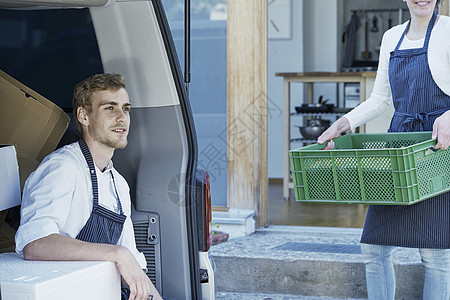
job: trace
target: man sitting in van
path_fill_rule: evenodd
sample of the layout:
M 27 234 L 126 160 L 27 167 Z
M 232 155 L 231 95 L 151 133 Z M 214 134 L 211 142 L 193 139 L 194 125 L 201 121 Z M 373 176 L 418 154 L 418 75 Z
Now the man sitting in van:
M 24 186 L 21 210 L 21 223 L 16 235 L 16 251 L 23 254 L 26 260 L 71 260 L 96 261 L 107 260 L 115 263 L 128 288 L 122 288 L 122 299 L 162 299 L 144 271 L 146 264 L 145 256 L 136 249 L 132 222 L 130 217 L 131 207 L 128 183 L 115 169 L 111 160 L 115 149 L 123 149 L 127 144 L 127 138 L 130 122 L 130 103 L 123 76 L 118 74 L 99 74 L 94 75 L 78 84 L 74 89 L 73 104 L 74 116 L 83 138 L 79 141 L 63 147 L 48 155 L 39 166 L 29 177 Z

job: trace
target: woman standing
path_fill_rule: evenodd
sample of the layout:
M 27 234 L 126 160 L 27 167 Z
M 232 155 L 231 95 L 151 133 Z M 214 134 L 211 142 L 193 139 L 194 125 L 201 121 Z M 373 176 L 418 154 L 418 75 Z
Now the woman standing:
M 317 139 L 320 144 L 329 141 L 326 150 L 335 146 L 332 140 L 342 133 L 359 126 L 382 114 L 387 108 L 392 97 L 395 110 L 389 129 L 390 132 L 421 131 L 433 131 L 432 136 L 437 139 L 436 149 L 447 149 L 450 145 L 450 17 L 436 15 L 435 8 L 440 5 L 440 0 L 403 0 L 407 4 L 411 17 L 410 21 L 392 28 L 384 34 L 381 47 L 379 65 L 373 91 L 369 99 L 338 120 Z M 418 248 L 425 268 L 425 278 L 423 299 L 450 299 L 450 193 L 446 193 L 409 206 L 371 205 L 368 211 L 361 240 L 366 266 L 366 277 L 369 299 L 395 299 L 395 277 L 391 253 L 395 247 L 403 247 Z

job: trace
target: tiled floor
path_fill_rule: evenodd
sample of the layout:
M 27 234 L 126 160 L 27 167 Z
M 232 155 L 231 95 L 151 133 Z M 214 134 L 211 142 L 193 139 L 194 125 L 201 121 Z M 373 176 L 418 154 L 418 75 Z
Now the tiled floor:
M 292 190 L 290 200 L 286 201 L 283 197 L 282 186 L 281 180 L 269 180 L 268 202 L 269 225 L 276 225 L 311 226 L 342 227 L 363 228 L 365 217 L 368 206 L 359 204 L 344 204 L 314 203 L 308 203 L 296 202 Z

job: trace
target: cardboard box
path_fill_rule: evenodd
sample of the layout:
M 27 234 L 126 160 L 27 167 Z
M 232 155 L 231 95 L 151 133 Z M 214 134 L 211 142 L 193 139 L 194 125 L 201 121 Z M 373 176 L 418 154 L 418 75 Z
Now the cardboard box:
M 0 101 L 2 109 L 0 111 L 0 144 L 16 145 L 21 183 L 22 187 L 29 174 L 34 171 L 43 158 L 54 150 L 58 144 L 62 136 L 66 130 L 70 120 L 69 116 L 60 108 L 50 101 L 0 70 Z
M 16 231 L 5 221 L 4 220 L 6 216 L 7 210 L 5 210 L 0 212 L 0 253 L 7 252 L 11 252 L 15 251 L 15 235 Z

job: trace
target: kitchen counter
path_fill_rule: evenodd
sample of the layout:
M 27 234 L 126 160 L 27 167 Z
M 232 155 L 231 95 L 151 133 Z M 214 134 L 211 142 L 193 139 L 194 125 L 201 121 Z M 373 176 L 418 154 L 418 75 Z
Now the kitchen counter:
M 375 77 L 376 73 L 377 72 L 281 72 L 274 74 L 277 76 L 286 77 L 309 78 L 325 78 L 323 79 L 329 78 L 331 83 L 336 81 L 332 79 L 339 79 L 342 77 Z
M 302 82 L 307 84 L 308 93 L 307 98 L 311 104 L 313 100 L 313 83 L 360 83 L 360 103 L 366 99 L 366 88 L 367 90 L 366 82 L 373 82 L 376 76 L 376 72 L 281 72 L 275 74 L 276 76 L 283 77 L 285 86 L 284 97 L 285 105 L 290 92 L 291 91 L 286 90 L 286 85 L 290 86 L 290 82 Z

